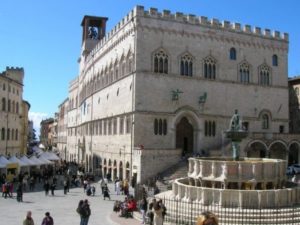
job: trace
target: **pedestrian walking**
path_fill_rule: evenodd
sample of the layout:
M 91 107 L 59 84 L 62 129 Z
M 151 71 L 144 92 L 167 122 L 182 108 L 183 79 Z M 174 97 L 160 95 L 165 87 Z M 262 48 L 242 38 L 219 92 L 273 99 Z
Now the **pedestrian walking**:
M 88 225 L 89 218 L 91 214 L 90 206 L 87 199 L 85 200 L 80 200 L 80 201 L 76 210 L 77 212 L 80 216 L 80 225 Z
M 103 178 L 102 177 L 100 184 L 102 196 L 104 193 L 104 188 L 106 183 L 105 182 Z
M 92 195 L 95 196 L 95 192 L 96 190 L 95 186 L 93 186 L 91 187 Z
M 16 191 L 17 193 L 17 200 L 18 202 L 22 202 L 23 200 L 23 186 L 21 182 L 18 184 Z
M 49 191 L 50 187 L 49 182 L 46 180 L 44 184 L 45 195 L 48 196 Z
M 153 199 L 152 200 L 152 201 L 149 205 L 149 210 L 147 214 L 150 220 L 150 225 L 153 225 L 154 215 L 154 205 L 158 204 L 157 203 L 155 198 Z
M 110 197 L 109 192 L 110 192 L 108 188 L 107 184 L 105 184 L 103 192 L 103 195 L 104 201 L 106 197 L 109 198 L 110 201 Z
M 45 215 L 45 217 L 44 217 L 41 225 L 54 225 L 54 221 L 52 217 L 51 217 L 49 212 L 46 212 Z
M 50 187 L 51 191 L 51 195 L 54 196 L 54 191 L 56 187 L 56 184 L 53 182 Z
M 154 205 L 153 210 L 154 208 L 154 220 L 153 218 L 154 225 L 163 225 L 163 214 L 162 216 L 163 210 L 160 204 L 158 204 L 158 202 Z
M 23 221 L 23 225 L 34 225 L 34 221 L 32 217 L 32 212 L 30 211 L 28 211 L 24 220 Z
M 120 181 L 118 178 L 115 183 L 115 190 L 118 196 L 119 194 L 120 196 Z
M 140 203 L 140 210 L 142 214 L 142 224 L 146 224 L 146 215 L 148 207 L 148 203 L 146 197 L 144 196 Z
M 65 196 L 66 195 L 68 191 L 68 183 L 66 177 L 63 182 L 63 183 L 64 188 L 63 186 L 64 191 Z

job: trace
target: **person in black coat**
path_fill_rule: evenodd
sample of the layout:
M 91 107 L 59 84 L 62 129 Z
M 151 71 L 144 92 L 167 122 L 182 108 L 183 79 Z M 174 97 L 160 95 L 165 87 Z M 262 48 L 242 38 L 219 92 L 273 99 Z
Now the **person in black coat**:
M 106 197 L 109 198 L 110 201 L 110 197 L 109 192 L 110 192 L 107 185 L 106 183 L 103 189 L 103 193 L 104 201 Z

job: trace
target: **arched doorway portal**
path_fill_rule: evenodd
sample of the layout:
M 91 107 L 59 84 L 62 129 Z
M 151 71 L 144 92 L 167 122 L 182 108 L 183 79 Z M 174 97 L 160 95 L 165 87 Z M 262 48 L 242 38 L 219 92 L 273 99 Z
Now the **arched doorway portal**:
M 249 148 L 247 152 L 247 157 L 256 158 L 266 158 L 267 156 L 267 149 L 265 145 L 263 143 L 259 142 L 254 142 L 249 145 Z
M 193 153 L 194 133 L 194 130 L 192 124 L 190 124 L 190 123 L 186 117 L 183 117 L 176 126 L 176 148 L 178 148 L 182 149 L 182 154 L 185 155 L 191 153 Z
M 288 163 L 289 165 L 294 164 L 299 164 L 299 149 L 300 151 L 299 144 L 297 143 L 292 143 L 289 148 L 289 154 Z
M 271 144 L 269 148 L 270 156 L 269 158 L 277 159 L 281 159 L 286 160 L 287 158 L 287 147 L 281 142 L 276 142 L 272 144 Z

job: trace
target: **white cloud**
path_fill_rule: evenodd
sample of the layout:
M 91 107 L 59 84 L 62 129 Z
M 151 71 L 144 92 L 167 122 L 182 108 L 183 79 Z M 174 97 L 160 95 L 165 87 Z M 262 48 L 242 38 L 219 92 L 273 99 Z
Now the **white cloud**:
M 33 126 L 36 131 L 36 134 L 37 138 L 38 138 L 40 134 L 40 123 L 42 120 L 47 118 L 48 116 L 48 114 L 47 113 L 39 112 L 29 112 L 29 120 L 32 120 L 33 122 Z

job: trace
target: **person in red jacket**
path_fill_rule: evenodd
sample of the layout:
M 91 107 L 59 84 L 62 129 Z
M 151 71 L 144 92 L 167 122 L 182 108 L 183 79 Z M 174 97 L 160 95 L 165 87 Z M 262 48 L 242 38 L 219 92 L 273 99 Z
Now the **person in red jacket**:
M 137 206 L 137 204 L 135 200 L 134 199 L 130 199 L 128 203 L 128 212 L 132 212 L 136 210 Z

